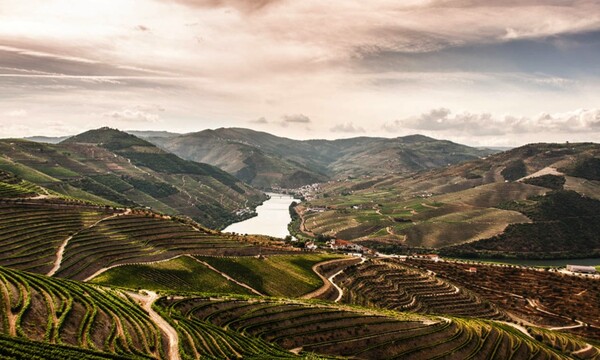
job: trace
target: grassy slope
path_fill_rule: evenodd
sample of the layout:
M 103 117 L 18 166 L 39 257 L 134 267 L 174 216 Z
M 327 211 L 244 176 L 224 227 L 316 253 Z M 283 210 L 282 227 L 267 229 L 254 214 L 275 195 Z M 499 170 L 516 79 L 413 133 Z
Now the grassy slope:
M 219 258 L 213 257 L 197 257 L 237 280 L 247 284 L 262 293 L 273 296 L 297 297 L 312 291 L 321 286 L 323 281 L 312 271 L 312 266 L 320 262 L 340 257 L 335 255 L 321 254 L 308 254 L 310 255 L 271 256 L 261 259 L 250 257 Z
M 181 257 L 170 261 L 155 264 L 139 265 L 128 265 L 114 268 L 93 279 L 91 283 L 107 286 L 115 286 L 129 288 L 140 288 L 154 290 L 168 290 L 190 292 L 226 293 L 249 294 L 248 290 L 232 282 L 228 281 L 223 277 L 205 266 L 189 257 Z

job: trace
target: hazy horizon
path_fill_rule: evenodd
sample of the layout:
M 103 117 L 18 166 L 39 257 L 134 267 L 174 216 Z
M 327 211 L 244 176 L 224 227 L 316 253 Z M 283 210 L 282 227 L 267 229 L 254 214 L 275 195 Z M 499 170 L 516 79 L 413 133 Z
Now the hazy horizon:
M 76 133 L 103 126 L 184 133 L 222 127 L 250 128 L 294 139 L 322 138 L 327 139 L 367 136 L 395 137 L 418 134 L 474 146 L 516 146 L 533 142 L 597 141 L 600 137 L 600 29 L 600 2 L 590 0 L 510 1 L 452 0 L 371 1 L 367 2 L 266 0 L 94 0 L 86 1 L 0 0 L 0 137 L 53 136 Z

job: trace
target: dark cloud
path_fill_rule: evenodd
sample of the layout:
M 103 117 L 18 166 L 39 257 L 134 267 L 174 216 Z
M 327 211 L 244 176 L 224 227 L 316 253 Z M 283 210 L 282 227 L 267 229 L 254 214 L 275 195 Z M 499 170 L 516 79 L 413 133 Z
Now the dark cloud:
M 555 76 L 566 77 L 579 76 L 584 68 L 586 74 L 600 75 L 600 62 L 596 60 L 600 57 L 600 30 L 582 33 L 558 35 L 550 37 L 534 38 L 510 39 L 500 42 L 459 44 L 450 46 L 446 43 L 439 47 L 432 46 L 430 51 L 410 51 L 383 49 L 363 53 L 355 59 L 358 66 L 374 72 L 396 71 L 407 72 L 437 71 L 444 72 L 516 73 L 545 74 Z M 422 46 L 423 50 L 428 47 Z
M 343 123 L 337 124 L 330 129 L 330 131 L 337 133 L 365 133 L 365 132 L 364 128 L 357 126 L 356 126 L 351 122 L 345 122 L 347 123 Z

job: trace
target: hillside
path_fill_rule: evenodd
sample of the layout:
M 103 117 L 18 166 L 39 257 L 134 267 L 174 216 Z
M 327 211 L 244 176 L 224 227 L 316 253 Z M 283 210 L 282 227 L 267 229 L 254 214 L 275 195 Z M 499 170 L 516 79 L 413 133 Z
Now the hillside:
M 0 140 L 0 169 L 28 182 L 42 186 L 59 195 L 113 206 L 146 207 L 171 215 L 186 215 L 206 226 L 214 228 L 222 228 L 231 223 L 250 216 L 255 206 L 261 203 L 265 198 L 264 194 L 246 185 L 227 173 L 210 165 L 183 160 L 158 148 L 147 141 L 114 129 L 102 128 L 72 137 L 56 145 L 36 143 L 22 140 Z
M 491 150 L 483 150 L 417 135 L 392 139 L 363 137 L 338 140 L 310 140 L 302 141 L 279 137 L 267 133 L 239 128 L 222 128 L 177 136 L 163 137 L 149 137 L 148 139 L 161 147 L 186 159 L 212 164 L 236 176 L 240 179 L 254 186 L 264 188 L 278 187 L 291 188 L 322 181 L 331 178 L 345 178 L 350 176 L 379 175 L 387 173 L 404 173 L 443 166 L 477 158 L 490 154 Z
M 360 359 L 405 358 L 418 359 L 435 355 L 478 359 L 501 358 L 528 358 L 563 359 L 567 355 L 505 324 L 478 320 L 427 316 L 295 300 L 192 295 L 162 298 L 153 292 L 109 289 L 71 281 L 0 268 L 1 307 L 8 310 L 2 313 L 1 340 L 17 338 L 7 347 L 1 346 L 0 353 L 64 353 L 64 358 L 72 358 L 75 349 L 64 345 L 77 346 L 84 358 L 203 358 L 312 358 L 316 355 L 327 357 L 351 357 Z M 572 337 L 547 330 L 546 342 L 558 335 L 573 342 Z M 571 349 L 576 352 L 588 345 L 580 340 Z M 592 354 L 598 350 L 592 346 L 586 350 Z
M 252 256 L 257 254 L 286 253 L 291 249 L 281 247 L 279 242 L 268 241 L 260 237 L 240 237 L 222 234 L 216 231 L 206 229 L 184 218 L 171 217 L 144 210 L 129 210 L 109 208 L 59 200 L 39 199 L 5 199 L 0 202 L 0 244 L 3 250 L 0 256 L 0 266 L 4 266 L 72 279 L 84 280 L 116 266 L 144 262 L 151 262 L 172 259 L 185 255 L 215 256 L 236 255 Z
M 536 257 L 556 257 L 589 255 L 597 253 L 599 246 L 598 231 L 595 227 L 594 212 L 600 199 L 600 181 L 596 180 L 597 161 L 600 157 L 600 145 L 589 143 L 576 144 L 532 144 L 488 157 L 448 167 L 415 173 L 409 176 L 393 175 L 333 182 L 324 185 L 305 202 L 296 208 L 304 220 L 298 222 L 296 230 L 312 236 L 319 234 L 350 240 L 384 251 L 402 251 L 443 248 L 459 244 L 469 244 L 457 249 L 468 249 L 471 254 L 480 250 L 488 254 Z M 533 215 L 532 204 L 539 204 L 538 217 Z M 562 219 L 548 217 L 551 213 L 563 215 Z M 563 193 L 564 200 L 551 200 Z
M 526 305 L 522 312 L 531 322 L 527 329 L 514 323 L 517 319 L 505 312 L 506 305 L 484 291 L 470 290 L 474 282 L 438 279 L 436 273 L 422 270 L 420 264 L 350 258 L 337 255 L 292 251 L 281 242 L 261 237 L 233 236 L 206 229 L 188 220 L 147 211 L 92 205 L 81 201 L 21 196 L 0 200 L 0 309 L 0 358 L 83 359 L 302 358 L 306 359 L 350 357 L 360 359 L 453 357 L 478 359 L 527 358 L 563 359 L 576 352 L 579 358 L 596 359 L 600 352 L 593 342 L 569 333 L 553 331 L 544 324 L 569 324 L 568 320 L 553 315 L 538 322 Z M 558 274 L 535 272 L 529 277 L 542 276 L 553 285 L 543 290 L 546 294 L 590 288 L 581 300 L 596 299 L 598 292 L 593 279 L 561 280 Z M 584 305 L 577 311 L 567 304 L 552 310 L 595 324 L 596 308 Z M 564 330 L 596 339 L 595 329 L 578 326 Z M 516 292 L 522 292 L 529 280 L 513 281 Z M 457 276 L 449 269 L 436 269 L 440 276 Z M 519 275 L 508 271 L 497 276 Z M 496 269 L 480 269 L 483 275 Z M 503 319 L 511 322 L 497 322 L 489 319 Z M 558 297 L 553 295 L 547 299 L 555 302 Z

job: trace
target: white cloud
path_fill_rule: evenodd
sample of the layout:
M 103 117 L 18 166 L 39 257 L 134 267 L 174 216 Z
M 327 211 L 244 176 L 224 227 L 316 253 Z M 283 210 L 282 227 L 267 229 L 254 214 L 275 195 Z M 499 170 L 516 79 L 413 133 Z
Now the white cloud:
M 282 118 L 281 125 L 285 127 L 286 127 L 290 124 L 307 124 L 311 123 L 311 119 L 307 116 L 302 114 L 296 114 L 292 115 L 284 115 Z
M 136 106 L 138 107 L 124 109 L 116 111 L 111 111 L 103 113 L 102 117 L 120 121 L 127 123 L 158 123 L 161 119 L 158 113 L 164 111 L 164 108 L 157 106 Z
M 600 109 L 578 109 L 573 111 L 553 114 L 543 113 L 530 117 L 509 115 L 495 116 L 489 113 L 475 113 L 465 112 L 454 114 L 448 108 L 438 108 L 417 116 L 386 123 L 382 126 L 386 131 L 396 132 L 407 128 L 420 131 L 431 131 L 448 135 L 463 135 L 494 136 L 535 133 L 571 133 L 600 132 Z
M 9 117 L 24 117 L 28 115 L 28 112 L 24 109 L 14 109 L 16 110 L 12 110 L 4 112 L 3 115 Z
M 267 119 L 264 117 L 260 117 L 260 118 L 248 121 L 249 123 L 258 124 L 267 124 L 269 123 Z
M 352 122 L 345 122 L 347 123 L 343 123 L 337 124 L 330 129 L 331 132 L 338 133 L 365 133 L 365 129 L 359 126 L 355 126 Z

